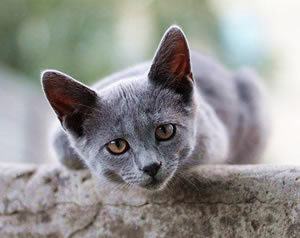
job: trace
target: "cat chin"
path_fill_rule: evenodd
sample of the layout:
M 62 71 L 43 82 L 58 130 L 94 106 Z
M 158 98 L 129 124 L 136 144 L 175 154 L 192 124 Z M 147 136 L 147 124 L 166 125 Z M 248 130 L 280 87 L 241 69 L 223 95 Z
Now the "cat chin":
M 160 180 L 159 180 L 155 178 L 153 179 L 148 183 L 146 184 L 138 185 L 138 186 L 146 190 L 151 191 L 160 191 L 164 189 L 167 183 L 168 179 Z
M 159 192 L 165 190 L 167 188 L 169 181 L 172 178 L 168 179 L 170 178 L 166 179 L 166 180 L 154 183 L 152 183 L 145 185 L 137 185 L 140 187 L 149 192 Z

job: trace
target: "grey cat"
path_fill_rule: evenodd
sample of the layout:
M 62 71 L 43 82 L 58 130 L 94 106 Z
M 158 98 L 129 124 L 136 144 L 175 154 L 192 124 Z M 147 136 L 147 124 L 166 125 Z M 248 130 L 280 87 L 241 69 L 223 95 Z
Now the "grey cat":
M 70 168 L 79 169 L 87 166 L 96 177 L 123 184 L 136 185 L 149 190 L 161 190 L 178 174 L 186 173 L 196 165 L 228 163 L 232 164 L 253 163 L 257 162 L 266 144 L 268 124 L 265 113 L 263 90 L 255 73 L 245 69 L 235 73 L 229 72 L 211 59 L 189 49 L 185 35 L 178 26 L 171 26 L 164 35 L 152 61 L 141 64 L 105 78 L 91 88 L 84 85 L 63 73 L 53 70 L 47 70 L 42 73 L 42 83 L 44 91 L 63 128 L 58 130 L 54 138 L 54 147 L 61 162 Z

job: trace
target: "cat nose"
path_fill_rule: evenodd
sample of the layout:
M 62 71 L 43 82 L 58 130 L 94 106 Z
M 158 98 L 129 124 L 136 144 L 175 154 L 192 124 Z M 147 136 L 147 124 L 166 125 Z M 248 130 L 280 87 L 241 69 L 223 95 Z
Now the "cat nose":
M 157 162 L 153 163 L 142 168 L 142 171 L 149 175 L 149 176 L 153 177 L 157 174 L 159 169 L 160 169 L 161 165 L 161 162 Z

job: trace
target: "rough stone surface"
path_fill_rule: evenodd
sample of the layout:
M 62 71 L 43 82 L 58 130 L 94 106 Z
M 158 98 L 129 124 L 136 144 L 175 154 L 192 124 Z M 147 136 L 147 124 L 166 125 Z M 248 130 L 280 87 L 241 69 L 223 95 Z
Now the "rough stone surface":
M 70 171 L 61 167 L 13 165 L 0 165 L 0 237 L 45 237 L 49 238 L 64 237 L 128 237 L 132 238 L 139 237 L 300 237 L 300 168 L 287 167 L 255 166 L 205 166 L 197 168 L 194 172 L 183 181 L 176 182 L 173 188 L 166 192 L 152 194 L 132 188 L 114 188 L 97 184 L 87 171 Z

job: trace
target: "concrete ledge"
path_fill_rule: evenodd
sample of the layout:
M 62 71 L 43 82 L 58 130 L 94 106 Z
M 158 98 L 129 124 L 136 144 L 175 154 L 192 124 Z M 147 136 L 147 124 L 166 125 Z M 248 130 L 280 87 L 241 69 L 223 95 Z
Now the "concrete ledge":
M 300 168 L 263 166 L 204 166 L 194 171 L 185 181 L 177 182 L 178 189 L 158 194 L 148 194 L 139 190 L 127 189 L 118 190 L 108 187 L 104 188 L 96 184 L 87 171 L 70 171 L 61 167 L 43 167 L 12 165 L 0 165 L 0 237 L 109 237 L 259 237 L 299 237 L 300 231 Z

